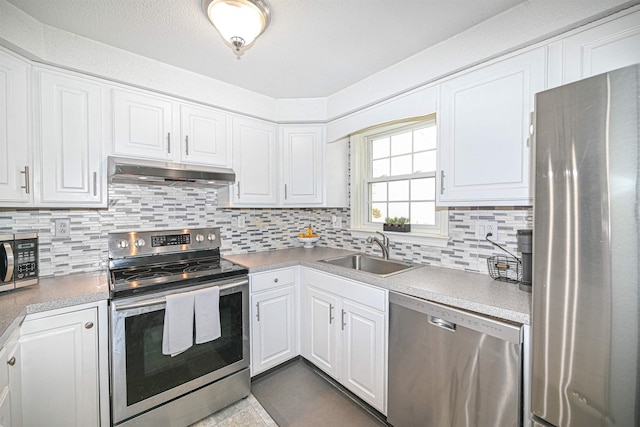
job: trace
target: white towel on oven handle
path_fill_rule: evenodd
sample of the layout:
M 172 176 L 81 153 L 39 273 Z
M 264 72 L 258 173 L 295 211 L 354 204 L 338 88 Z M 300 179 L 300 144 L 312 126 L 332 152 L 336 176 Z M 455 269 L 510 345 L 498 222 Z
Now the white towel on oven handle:
M 164 355 L 170 355 L 173 357 L 189 349 L 193 344 L 194 302 L 194 296 L 193 292 L 183 292 L 185 293 L 171 294 L 166 296 L 166 303 L 163 332 L 162 351 Z
M 219 289 L 216 285 L 211 287 L 199 290 L 193 292 L 195 296 L 195 304 L 196 344 L 200 344 L 215 340 L 221 336 L 221 331 L 219 305 Z

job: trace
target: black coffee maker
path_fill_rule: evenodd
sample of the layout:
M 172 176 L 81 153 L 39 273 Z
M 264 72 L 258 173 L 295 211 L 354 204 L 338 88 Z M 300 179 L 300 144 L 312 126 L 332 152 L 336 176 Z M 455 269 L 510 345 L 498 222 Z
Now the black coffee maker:
M 517 250 L 521 253 L 522 267 L 522 278 L 519 284 L 519 289 L 528 292 L 532 292 L 532 252 L 533 244 L 532 246 L 533 237 L 531 229 L 522 229 L 517 231 Z

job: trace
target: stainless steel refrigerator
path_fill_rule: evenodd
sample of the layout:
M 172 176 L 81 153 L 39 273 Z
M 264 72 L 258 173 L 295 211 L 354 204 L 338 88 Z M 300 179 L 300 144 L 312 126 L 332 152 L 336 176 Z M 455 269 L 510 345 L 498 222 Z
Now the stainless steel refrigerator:
M 536 97 L 535 130 L 535 195 L 534 208 L 531 394 L 532 425 L 572 427 L 608 426 L 631 427 L 640 425 L 639 295 L 640 171 L 640 64 L 539 93 Z

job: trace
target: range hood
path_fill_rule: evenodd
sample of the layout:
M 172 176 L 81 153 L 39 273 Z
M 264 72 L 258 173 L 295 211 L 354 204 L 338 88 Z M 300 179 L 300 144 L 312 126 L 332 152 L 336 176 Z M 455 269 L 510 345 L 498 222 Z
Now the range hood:
M 145 183 L 159 185 L 212 187 L 220 187 L 232 184 L 235 180 L 235 172 L 231 169 L 192 165 L 158 161 L 154 161 L 110 156 L 108 160 L 108 170 L 109 182 L 120 183 L 130 183 L 141 184 Z

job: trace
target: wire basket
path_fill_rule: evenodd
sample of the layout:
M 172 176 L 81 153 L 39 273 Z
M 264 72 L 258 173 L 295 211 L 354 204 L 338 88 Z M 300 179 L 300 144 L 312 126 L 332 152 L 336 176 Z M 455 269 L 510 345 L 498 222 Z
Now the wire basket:
M 489 274 L 493 279 L 506 282 L 517 283 L 522 280 L 522 264 L 520 259 L 506 256 L 492 256 L 487 259 L 487 263 Z

